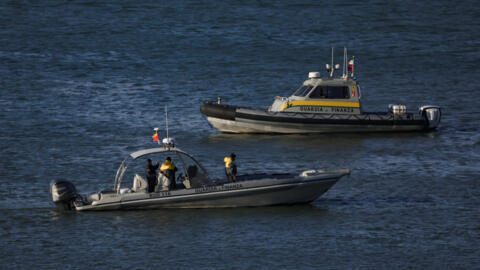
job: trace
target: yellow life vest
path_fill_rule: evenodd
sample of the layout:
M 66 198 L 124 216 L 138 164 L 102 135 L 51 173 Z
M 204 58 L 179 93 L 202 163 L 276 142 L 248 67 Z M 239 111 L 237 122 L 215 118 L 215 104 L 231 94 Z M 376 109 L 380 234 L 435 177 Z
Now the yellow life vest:
M 230 166 L 233 162 L 232 158 L 230 157 L 225 157 L 224 160 L 225 164 L 225 168 L 229 168 Z
M 162 165 L 160 169 L 161 172 L 164 172 L 166 170 L 174 170 L 176 167 L 173 163 L 167 160 L 162 164 Z

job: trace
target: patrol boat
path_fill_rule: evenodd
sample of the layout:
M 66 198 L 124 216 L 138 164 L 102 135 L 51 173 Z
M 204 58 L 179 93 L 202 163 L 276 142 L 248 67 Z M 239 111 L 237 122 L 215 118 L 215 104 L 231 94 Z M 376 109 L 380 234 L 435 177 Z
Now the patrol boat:
M 78 211 L 99 210 L 148 209 L 167 208 L 211 208 L 244 207 L 307 203 L 311 202 L 327 191 L 343 176 L 350 174 L 349 169 L 328 171 L 320 170 L 310 170 L 299 173 L 264 174 L 238 175 L 236 182 L 229 182 L 225 179 L 211 179 L 203 166 L 190 154 L 176 147 L 172 139 L 163 139 L 163 146 L 137 151 L 130 154 L 123 161 L 117 171 L 112 190 L 106 190 L 90 194 L 79 194 L 72 183 L 66 180 L 56 180 L 51 182 L 50 187 L 51 198 L 60 210 L 74 210 Z M 152 155 L 156 158 L 170 156 L 174 159 L 177 159 L 183 168 L 177 179 L 176 189 L 170 189 L 169 180 L 162 174 L 158 174 L 158 183 L 155 192 L 148 192 L 148 182 L 137 173 L 131 174 L 133 182 L 130 187 L 122 186 L 123 180 L 128 173 L 126 168 L 133 167 L 141 170 L 142 166 L 134 166 L 135 161 L 142 161 L 143 166 L 146 158 Z
M 221 132 L 230 133 L 329 133 L 362 132 L 419 131 L 433 130 L 439 125 L 441 117 L 441 111 L 439 106 L 427 105 L 420 107 L 417 112 L 407 112 L 405 105 L 397 104 L 390 104 L 387 112 L 364 112 L 361 105 L 362 91 L 354 75 L 354 58 L 347 62 L 347 52 L 344 48 L 343 75 L 336 77 L 334 72 L 340 68 L 339 64 L 333 65 L 333 47 L 331 64 L 326 64 L 327 71 L 326 76 L 321 76 L 320 72 L 310 72 L 306 81 L 289 97 L 275 97 L 274 102 L 267 110 L 221 104 L 220 96 L 217 102 L 206 102 L 201 105 L 201 113 L 205 115 L 210 124 Z

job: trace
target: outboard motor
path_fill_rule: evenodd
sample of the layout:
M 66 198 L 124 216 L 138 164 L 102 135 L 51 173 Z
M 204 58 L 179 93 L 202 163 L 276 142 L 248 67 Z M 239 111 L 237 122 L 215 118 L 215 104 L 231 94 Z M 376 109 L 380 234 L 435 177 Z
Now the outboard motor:
M 56 205 L 59 210 L 75 210 L 74 204 L 73 204 L 75 200 L 79 195 L 76 190 L 75 186 L 71 182 L 64 180 L 53 180 L 50 184 L 50 192 L 52 200 Z
M 431 105 L 426 105 L 419 108 L 421 114 L 425 116 L 428 122 L 428 127 L 429 129 L 433 129 L 437 127 L 439 125 L 441 117 L 441 111 L 439 106 Z

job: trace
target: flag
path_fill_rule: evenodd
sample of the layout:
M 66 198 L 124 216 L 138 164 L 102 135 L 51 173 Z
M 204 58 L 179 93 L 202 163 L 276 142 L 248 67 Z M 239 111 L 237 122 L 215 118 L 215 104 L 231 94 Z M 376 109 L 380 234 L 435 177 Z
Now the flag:
M 352 58 L 349 62 L 348 60 L 348 71 L 353 71 L 354 69 L 354 61 Z
M 155 142 L 159 141 L 159 138 L 158 133 L 155 133 L 152 137 L 153 141 Z

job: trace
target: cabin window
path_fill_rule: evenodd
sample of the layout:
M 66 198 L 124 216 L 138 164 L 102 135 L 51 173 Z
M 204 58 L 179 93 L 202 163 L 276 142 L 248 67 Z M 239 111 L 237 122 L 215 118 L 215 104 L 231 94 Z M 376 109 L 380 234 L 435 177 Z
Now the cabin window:
M 312 98 L 325 98 L 324 92 L 322 87 L 318 86 L 320 87 L 316 87 L 312 93 L 311 93 L 309 97 Z
M 321 98 L 338 99 L 342 99 L 349 98 L 349 88 L 345 86 L 318 86 L 312 92 L 309 97 L 312 98 Z
M 302 85 L 293 95 L 296 96 L 306 96 L 310 91 L 313 87 L 311 86 Z

